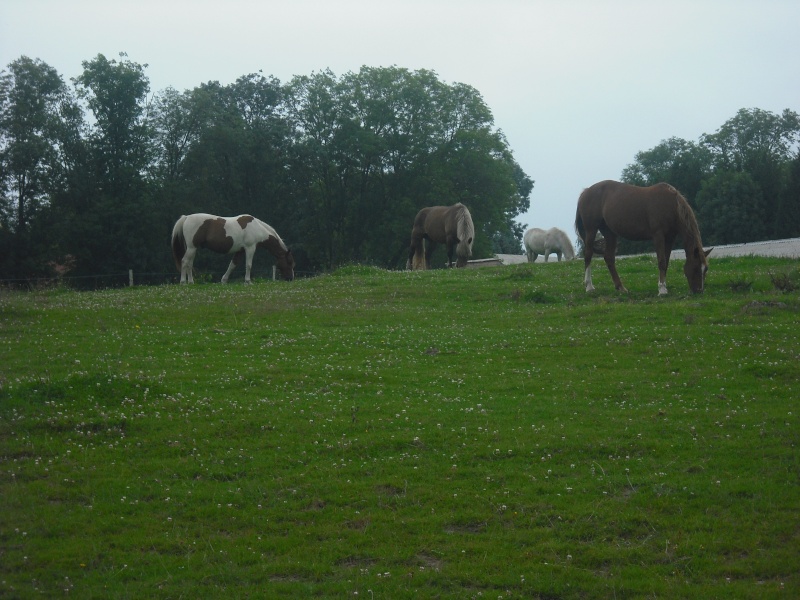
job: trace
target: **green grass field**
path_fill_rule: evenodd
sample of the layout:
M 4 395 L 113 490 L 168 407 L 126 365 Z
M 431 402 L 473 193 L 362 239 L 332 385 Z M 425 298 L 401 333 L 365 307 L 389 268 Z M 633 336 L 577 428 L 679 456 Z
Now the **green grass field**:
M 690 296 L 679 262 L 669 270 L 670 297 L 658 298 L 655 258 L 632 258 L 617 263 L 630 295 L 617 294 L 601 261 L 595 267 L 596 293 L 582 291 L 583 262 L 414 273 L 355 266 L 309 280 L 131 288 L 92 292 L 59 289 L 0 293 L 0 596 L 106 598 L 620 598 L 800 598 L 800 408 L 796 399 L 800 385 L 800 262 L 792 260 L 751 258 L 712 260 L 705 295 Z

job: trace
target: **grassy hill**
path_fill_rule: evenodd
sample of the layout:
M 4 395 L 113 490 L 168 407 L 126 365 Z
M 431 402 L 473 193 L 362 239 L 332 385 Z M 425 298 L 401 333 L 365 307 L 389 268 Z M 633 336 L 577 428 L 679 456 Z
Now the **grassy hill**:
M 756 258 L 712 259 L 706 294 L 690 297 L 679 263 L 670 270 L 668 298 L 658 298 L 655 258 L 641 257 L 618 262 L 629 295 L 616 294 L 601 261 L 597 263 L 594 294 L 584 293 L 580 261 L 470 270 L 395 272 L 355 266 L 309 280 L 131 288 L 92 292 L 59 289 L 0 293 L 0 593 L 10 598 L 70 595 L 83 598 L 169 597 L 544 598 L 782 598 L 800 595 L 800 473 L 797 389 L 800 384 L 799 261 Z

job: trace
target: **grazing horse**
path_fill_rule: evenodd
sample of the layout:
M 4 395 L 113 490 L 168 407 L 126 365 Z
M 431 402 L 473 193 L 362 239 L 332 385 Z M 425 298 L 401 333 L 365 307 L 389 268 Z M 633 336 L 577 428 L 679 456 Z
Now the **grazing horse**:
M 257 247 L 264 247 L 275 257 L 277 268 L 286 280 L 294 280 L 294 259 L 292 253 L 273 228 L 259 219 L 249 215 L 242 215 L 235 217 L 223 217 L 202 213 L 181 216 L 174 226 L 171 240 L 174 260 L 177 268 L 181 273 L 180 283 L 193 283 L 192 265 L 198 248 L 207 248 L 220 254 L 233 254 L 233 259 L 220 282 L 226 283 L 231 273 L 244 257 L 246 261 L 245 283 L 251 283 L 250 274 L 254 252 Z
M 437 244 L 444 243 L 447 249 L 448 267 L 452 267 L 454 250 L 457 255 L 457 267 L 464 267 L 472 253 L 472 245 L 474 237 L 474 227 L 469 210 L 461 202 L 450 206 L 436 206 L 423 208 L 417 214 L 413 224 L 408 262 L 407 267 L 416 270 L 430 269 L 430 258 Z
M 524 235 L 523 240 L 528 262 L 530 263 L 535 262 L 539 254 L 544 255 L 544 261 L 548 262 L 549 253 L 555 253 L 560 263 L 563 253 L 565 260 L 571 260 L 575 258 L 575 252 L 573 246 L 565 232 L 559 228 L 553 227 L 546 231 L 542 229 L 536 228 L 529 229 Z
M 659 269 L 658 295 L 667 295 L 666 275 L 672 247 L 677 236 L 682 237 L 686 255 L 684 272 L 692 293 L 702 293 L 708 265 L 707 257 L 712 250 L 704 251 L 698 226 L 693 211 L 684 197 L 671 185 L 661 183 L 648 187 L 639 187 L 614 181 L 603 181 L 593 185 L 582 192 L 578 201 L 575 224 L 576 231 L 584 242 L 585 286 L 587 292 L 593 291 L 591 272 L 591 262 L 597 230 L 601 231 L 606 241 L 604 258 L 617 290 L 627 292 L 620 279 L 615 266 L 615 256 L 618 237 L 638 241 L 651 239 L 654 243 Z

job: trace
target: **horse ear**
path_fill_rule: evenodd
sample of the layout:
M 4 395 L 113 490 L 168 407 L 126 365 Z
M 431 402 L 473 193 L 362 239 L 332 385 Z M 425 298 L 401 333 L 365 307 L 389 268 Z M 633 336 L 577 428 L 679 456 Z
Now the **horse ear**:
M 705 256 L 708 257 L 713 250 L 714 249 L 713 247 L 706 251 L 704 249 Z

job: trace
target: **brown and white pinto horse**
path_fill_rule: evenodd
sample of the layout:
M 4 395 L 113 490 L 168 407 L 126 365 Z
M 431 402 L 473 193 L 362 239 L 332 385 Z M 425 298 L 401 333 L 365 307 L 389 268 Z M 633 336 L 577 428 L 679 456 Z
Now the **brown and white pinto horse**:
M 659 268 L 659 295 L 667 295 L 666 276 L 670 256 L 676 236 L 682 238 L 686 254 L 684 272 L 692 293 L 702 293 L 708 265 L 707 257 L 712 250 L 704 251 L 698 226 L 693 211 L 684 197 L 671 185 L 661 183 L 648 187 L 640 187 L 614 181 L 601 181 L 584 190 L 578 201 L 575 224 L 576 231 L 583 241 L 585 269 L 584 283 L 587 292 L 594 290 L 591 274 L 591 262 L 597 230 L 601 231 L 605 239 L 604 258 L 617 290 L 626 291 L 615 268 L 615 257 L 618 237 L 636 241 L 643 240 L 653 240 Z
M 290 250 L 271 226 L 250 215 L 242 215 L 235 217 L 223 217 L 202 213 L 181 216 L 174 226 L 171 240 L 173 255 L 177 269 L 181 272 L 181 283 L 193 283 L 192 265 L 198 248 L 206 248 L 221 254 L 233 254 L 233 259 L 220 282 L 226 283 L 231 273 L 244 257 L 246 266 L 245 283 L 251 283 L 250 274 L 254 252 L 257 247 L 264 247 L 275 257 L 277 269 L 286 280 L 294 280 L 294 259 Z

